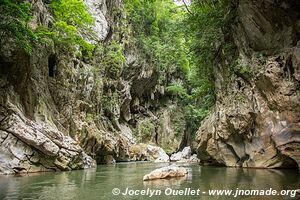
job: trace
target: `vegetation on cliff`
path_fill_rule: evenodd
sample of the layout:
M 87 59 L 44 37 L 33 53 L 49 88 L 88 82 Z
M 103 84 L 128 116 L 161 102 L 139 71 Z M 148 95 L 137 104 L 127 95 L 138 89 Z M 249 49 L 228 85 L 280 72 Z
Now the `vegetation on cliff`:
M 95 47 L 84 38 L 92 39 L 92 33 L 91 26 L 93 23 L 93 18 L 88 11 L 86 6 L 82 0 L 52 0 L 50 5 L 54 18 L 54 23 L 49 27 L 40 27 L 37 31 L 38 36 L 46 36 L 53 40 L 55 45 L 60 48 L 69 51 L 70 47 L 78 45 L 81 49 L 81 51 L 87 55 L 90 55 L 94 48 Z
M 3 154 L 8 161 L 0 165 L 0 170 L 11 173 L 15 168 L 19 171 L 42 170 L 45 165 L 56 170 L 76 169 L 91 165 L 95 159 L 99 163 L 113 163 L 117 161 L 143 160 L 142 149 L 137 157 L 128 148 L 134 144 L 142 143 L 159 145 L 170 154 L 185 146 L 194 145 L 193 141 L 197 140 L 198 157 L 203 161 L 231 166 L 262 167 L 298 167 L 297 155 L 293 153 L 296 141 L 291 140 L 286 144 L 281 143 L 287 134 L 293 136 L 299 129 L 297 122 L 299 118 L 298 110 L 299 72 L 299 26 L 296 22 L 299 17 L 299 3 L 295 0 L 291 1 L 177 0 L 175 4 L 173 0 L 122 0 L 118 1 L 98 0 L 1 0 L 0 5 L 0 90 L 1 114 L 5 116 L 0 122 Z M 47 145 L 43 148 L 39 145 L 42 137 L 49 144 L 57 142 L 53 135 L 62 136 L 59 140 L 73 141 L 78 145 L 73 149 L 82 149 L 87 155 L 57 154 L 59 147 L 55 145 Z M 47 159 L 36 162 L 32 153 L 26 153 L 25 148 L 37 153 L 37 157 L 53 156 L 53 160 Z M 20 158 L 11 166 L 11 161 L 16 159 L 14 151 L 21 152 L 26 164 Z M 192 137 L 203 120 L 197 139 Z M 10 144 L 15 144 L 15 150 L 5 151 Z M 90 156 L 94 158 L 82 165 L 81 161 Z M 69 148 L 70 143 L 66 143 L 65 147 Z M 19 147 L 15 141 L 21 142 Z M 38 169 L 30 168 L 37 165 Z
M 214 67 L 218 61 L 230 63 L 234 56 L 231 38 L 227 30 L 234 17 L 231 1 L 227 0 L 210 1 L 194 1 L 189 5 L 178 6 L 171 0 L 125 0 L 124 10 L 113 10 L 117 13 L 125 12 L 126 20 L 120 29 L 120 33 L 114 33 L 114 35 L 128 34 L 125 41 L 117 37 L 112 38 L 99 44 L 89 42 L 94 40 L 94 34 L 91 28 L 94 22 L 93 18 L 82 0 L 53 0 L 46 6 L 53 17 L 48 24 L 39 24 L 34 29 L 28 26 L 31 19 L 31 4 L 24 1 L 5 0 L 0 3 L 1 15 L 1 22 L 0 27 L 1 39 L 9 38 L 17 41 L 19 45 L 29 53 L 32 51 L 32 47 L 38 42 L 55 47 L 56 51 L 63 53 L 73 52 L 79 49 L 81 53 L 77 58 L 88 57 L 94 57 L 105 71 L 104 80 L 106 85 L 114 84 L 114 80 L 121 75 L 121 70 L 126 63 L 125 53 L 128 47 L 133 45 L 143 52 L 146 61 L 152 65 L 156 66 L 159 76 L 157 85 L 161 85 L 167 89 L 167 97 L 178 104 L 182 109 L 185 115 L 185 120 L 190 134 L 195 133 L 201 120 L 205 118 L 215 102 L 214 85 Z M 108 113 L 112 113 L 114 103 L 119 102 L 112 99 L 120 99 L 116 91 L 110 98 L 103 95 L 102 101 Z M 129 23 L 130 30 L 126 29 Z
M 31 53 L 34 46 L 41 42 L 50 45 L 54 45 L 59 49 L 66 51 L 70 51 L 72 47 L 79 46 L 82 52 L 90 56 L 95 46 L 93 45 L 84 38 L 93 39 L 93 33 L 90 28 L 93 23 L 93 19 L 82 0 L 53 0 L 49 5 L 53 18 L 50 24 L 45 25 L 43 24 L 38 24 L 39 26 L 34 28 L 29 26 L 30 22 L 32 19 L 32 4 L 26 1 L 8 0 L 4 0 L 0 2 L 0 30 L 1 38 L 0 42 L 1 44 L 6 40 L 13 40 L 20 48 L 24 49 L 27 53 Z
M 217 58 L 227 62 L 233 59 L 233 47 L 231 39 L 226 33 L 230 23 L 234 18 L 234 13 L 230 1 L 225 0 L 215 1 L 193 1 L 189 7 L 186 5 L 178 6 L 171 0 L 164 1 L 160 0 L 149 1 L 145 0 L 126 0 L 126 8 L 133 27 L 135 41 L 144 51 L 151 61 L 156 63 L 161 75 L 161 80 L 171 94 L 176 94 L 175 99 L 185 110 L 186 120 L 191 128 L 191 132 L 195 133 L 201 120 L 205 118 L 214 104 L 215 99 L 214 92 L 214 68 Z
M 30 53 L 32 50 L 32 45 L 36 40 L 36 36 L 33 32 L 28 26 L 28 23 L 32 17 L 31 10 L 31 4 L 27 2 L 18 1 L 12 0 L 1 0 L 0 3 L 0 42 L 1 46 L 6 40 L 12 39 L 22 48 L 26 51 Z

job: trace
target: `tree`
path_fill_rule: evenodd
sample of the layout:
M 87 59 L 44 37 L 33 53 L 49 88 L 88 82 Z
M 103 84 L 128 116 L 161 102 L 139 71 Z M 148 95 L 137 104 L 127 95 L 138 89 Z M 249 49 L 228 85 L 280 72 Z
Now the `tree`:
M 28 53 L 32 53 L 32 45 L 36 40 L 36 36 L 31 29 L 27 25 L 32 17 L 31 10 L 31 4 L 26 2 L 14 0 L 1 0 L 0 3 L 0 43 L 2 47 L 3 43 L 11 40 Z

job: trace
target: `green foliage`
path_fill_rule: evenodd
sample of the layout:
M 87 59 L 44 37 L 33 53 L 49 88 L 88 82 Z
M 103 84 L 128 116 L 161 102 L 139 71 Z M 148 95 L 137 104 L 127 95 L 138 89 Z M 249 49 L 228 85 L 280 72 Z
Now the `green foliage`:
M 85 5 L 82 0 L 52 0 L 51 3 L 51 7 L 53 11 L 53 13 L 56 19 L 57 23 L 63 22 L 71 26 L 74 26 L 78 28 L 90 28 L 87 26 L 93 23 L 93 19 L 90 14 L 89 14 Z
M 31 12 L 31 4 L 27 2 L 15 0 L 1 0 L 0 3 L 0 43 L 1 45 L 8 40 L 11 39 L 17 43 L 19 47 L 20 47 L 28 53 L 32 53 L 32 44 L 36 41 L 36 37 L 32 30 L 28 27 L 28 23 L 32 17 Z
M 239 102 L 244 103 L 245 102 L 247 98 L 242 94 L 239 94 L 236 98 Z
M 108 77 L 116 78 L 118 77 L 121 69 L 124 64 L 126 59 L 124 53 L 124 48 L 122 44 L 115 42 L 117 41 L 112 41 L 110 44 L 103 49 L 102 59 L 101 64 L 106 67 L 106 73 L 110 76 Z
M 229 9 L 229 1 L 225 0 L 206 0 L 202 1 L 193 1 L 190 9 L 193 14 L 188 16 L 186 22 L 188 26 L 186 34 L 190 35 L 191 41 L 191 52 L 193 57 L 194 65 L 193 69 L 191 69 L 192 73 L 190 75 L 189 80 L 197 85 L 203 89 L 203 93 L 210 94 L 214 90 L 213 85 L 214 76 L 213 73 L 214 69 L 213 68 L 215 64 L 214 62 L 219 51 L 225 50 L 225 55 L 228 51 L 229 56 L 230 55 L 229 51 L 231 50 L 230 46 L 223 44 L 224 38 L 224 30 L 227 24 L 227 17 L 225 17 Z
M 125 53 L 124 44 L 118 43 L 117 41 L 113 40 L 108 43 L 104 43 L 104 44 L 100 43 L 97 45 L 93 53 L 94 57 L 94 65 L 100 67 L 98 68 L 102 68 L 106 78 L 115 79 L 119 77 L 121 72 L 121 70 L 125 64 L 126 59 L 125 57 Z
M 184 132 L 186 127 L 185 115 L 185 111 L 181 108 L 179 107 L 175 107 L 175 109 L 171 109 L 170 115 L 170 119 L 172 127 L 175 133 L 175 135 L 179 140 L 182 138 L 180 138 Z M 161 128 L 164 129 L 164 127 Z M 163 125 L 162 123 L 161 126 Z
M 234 46 L 226 40 L 225 34 L 235 14 L 231 11 L 229 0 L 214 0 L 192 1 L 188 12 L 184 6 L 180 7 L 175 5 L 172 0 L 126 0 L 125 5 L 126 11 L 130 18 L 133 29 L 134 42 L 143 49 L 149 61 L 153 62 L 157 66 L 161 76 L 160 80 L 162 85 L 167 85 L 167 91 L 172 94 L 176 95 L 175 99 L 184 109 L 186 120 L 195 125 L 192 131 L 195 131 L 200 121 L 206 117 L 215 101 L 214 86 L 214 67 L 216 58 L 221 55 L 225 60 L 231 60 L 233 53 Z
M 167 91 L 171 92 L 172 93 L 178 94 L 181 98 L 190 99 L 191 97 L 188 93 L 186 88 L 181 84 L 183 83 L 175 83 L 177 82 L 173 83 L 167 87 Z
M 183 10 L 175 5 L 172 0 L 126 0 L 125 3 L 126 12 L 129 16 L 134 30 L 133 35 L 135 39 L 135 43 L 142 49 L 143 49 L 149 61 L 154 63 L 160 71 L 170 71 L 171 68 L 177 67 L 186 73 L 189 71 L 189 64 L 188 55 L 186 55 L 187 49 L 184 33 L 180 30 L 178 25 L 182 20 Z
M 265 55 L 261 52 L 257 52 L 256 51 L 255 56 L 259 62 L 263 65 L 265 64 L 267 59 Z
M 86 116 L 86 120 L 89 121 L 93 121 L 95 117 L 94 116 L 92 113 L 87 113 Z
M 200 1 L 192 1 L 190 8 L 189 6 L 190 14 L 188 12 L 184 21 L 185 27 L 185 35 L 188 39 L 190 48 L 189 50 L 191 59 L 190 60 L 190 70 L 187 76 L 187 82 L 186 86 L 188 89 L 190 98 L 188 102 L 184 99 L 183 101 L 186 109 L 187 117 L 191 123 L 191 125 L 196 124 L 196 126 L 191 129 L 197 130 L 199 122 L 205 118 L 208 114 L 215 101 L 214 84 L 214 69 L 216 62 L 221 63 L 227 63 L 232 61 L 235 54 L 234 49 L 234 45 L 228 36 L 230 24 L 234 21 L 235 14 L 230 6 L 230 0 L 204 0 Z
M 238 60 L 235 60 L 230 66 L 230 68 L 231 72 L 232 72 L 241 77 L 245 79 L 249 79 L 253 75 L 253 71 L 251 67 L 252 66 L 250 66 L 246 64 L 240 62 L 242 61 Z
M 40 27 L 36 30 L 36 34 L 38 35 L 41 40 L 49 44 L 49 38 L 53 41 L 55 46 L 62 50 L 70 50 L 71 47 L 75 46 L 79 46 L 81 51 L 84 53 L 84 56 L 91 56 L 92 51 L 94 50 L 95 46 L 86 41 L 83 36 L 87 38 L 93 38 L 93 33 L 90 27 L 93 23 L 93 19 L 82 0 L 52 0 L 50 6 L 54 16 L 55 22 L 51 27 Z
M 0 42 L 1 44 L 8 39 L 12 39 L 14 41 L 23 49 L 27 52 L 31 53 L 33 44 L 35 44 L 38 40 L 48 45 L 54 45 L 60 49 L 69 51 L 71 46 L 78 46 L 85 56 L 91 56 L 94 46 L 85 40 L 84 38 L 92 38 L 93 34 L 90 28 L 93 23 L 93 19 L 88 12 L 86 7 L 82 0 L 52 0 L 50 6 L 54 16 L 54 22 L 50 27 L 40 26 L 34 31 L 29 28 L 28 24 L 32 17 L 31 4 L 22 0 L 0 0 Z
M 150 119 L 146 119 L 144 120 L 140 123 L 138 127 L 139 135 L 141 137 L 141 141 L 143 141 L 150 140 L 152 135 L 155 133 L 155 126 L 151 120 Z
M 107 114 L 113 116 L 114 111 L 117 106 L 120 102 L 119 101 L 120 97 L 119 99 L 119 94 L 116 92 L 113 93 L 108 95 L 103 95 L 102 99 L 102 103 L 103 109 Z
M 252 70 L 250 66 L 248 65 L 242 65 L 244 66 L 240 66 L 239 69 L 238 69 L 241 74 L 248 77 L 252 75 Z

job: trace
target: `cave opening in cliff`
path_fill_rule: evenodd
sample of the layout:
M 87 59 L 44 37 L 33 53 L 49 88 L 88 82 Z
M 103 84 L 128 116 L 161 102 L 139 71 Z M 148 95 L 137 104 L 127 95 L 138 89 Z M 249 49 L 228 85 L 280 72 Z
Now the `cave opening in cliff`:
M 3 74 L 8 74 L 10 67 L 11 69 L 13 64 L 5 61 L 4 58 L 3 59 L 0 55 L 0 73 Z
M 48 58 L 48 65 L 49 77 L 54 77 L 55 75 L 55 68 L 57 60 L 55 55 L 53 54 L 51 54 Z

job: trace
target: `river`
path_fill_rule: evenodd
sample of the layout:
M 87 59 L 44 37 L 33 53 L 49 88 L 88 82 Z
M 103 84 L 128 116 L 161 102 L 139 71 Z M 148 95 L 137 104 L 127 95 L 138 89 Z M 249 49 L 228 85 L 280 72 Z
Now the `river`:
M 43 173 L 30 174 L 19 176 L 0 176 L 0 199 L 8 200 L 13 199 L 22 199 L 27 200 L 31 199 L 48 200 L 94 200 L 135 199 L 173 199 L 203 199 L 207 200 L 218 199 L 233 199 L 234 195 L 230 196 L 209 196 L 208 191 L 214 189 L 232 189 L 234 193 L 237 188 L 251 190 L 249 189 L 267 190 L 271 188 L 275 190 L 290 189 L 295 189 L 300 188 L 300 177 L 298 171 L 290 170 L 272 170 L 213 167 L 200 166 L 196 164 L 190 165 L 185 165 L 189 171 L 189 175 L 185 178 L 178 178 L 166 180 L 160 180 L 144 182 L 142 180 L 143 175 L 159 167 L 170 165 L 168 163 L 160 164 L 142 162 L 140 163 L 121 163 L 114 165 L 101 165 L 94 169 L 83 170 L 67 172 Z M 264 197 L 258 196 L 251 197 L 247 196 L 239 196 L 234 199 L 245 199 L 249 200 L 270 199 L 274 200 L 287 199 L 299 199 L 299 197 L 281 196 Z M 114 192 L 126 193 L 126 188 L 132 192 L 140 195 L 118 195 L 114 196 L 111 191 L 115 188 Z M 187 194 L 191 190 L 198 190 L 199 188 L 200 193 L 195 195 Z M 156 196 L 149 197 L 149 191 L 156 191 Z M 183 190 L 183 196 L 179 196 L 178 190 Z M 148 195 L 141 195 L 141 191 L 148 192 Z M 176 193 L 177 190 L 177 195 L 169 195 L 170 191 Z M 161 191 L 160 195 L 157 191 Z

